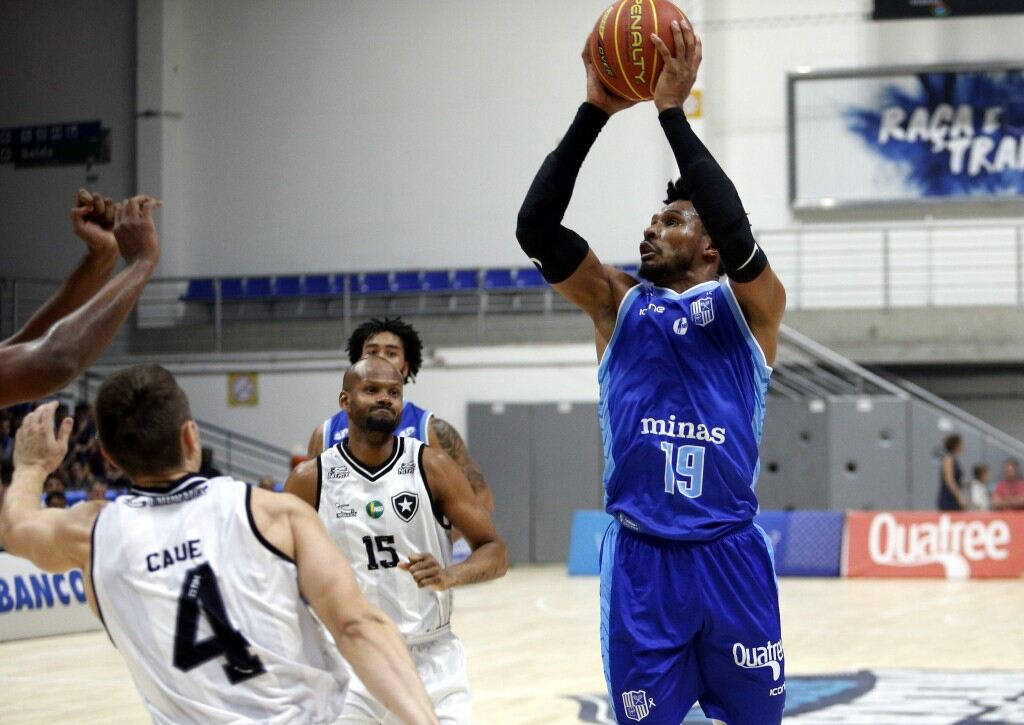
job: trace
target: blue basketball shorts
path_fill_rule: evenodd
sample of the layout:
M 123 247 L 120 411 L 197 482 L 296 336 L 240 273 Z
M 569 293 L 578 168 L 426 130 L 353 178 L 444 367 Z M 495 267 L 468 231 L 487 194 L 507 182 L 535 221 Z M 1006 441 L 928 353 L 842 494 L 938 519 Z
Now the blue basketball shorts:
M 785 678 L 778 595 L 771 543 L 763 530 L 753 524 L 709 542 L 689 542 L 670 540 L 636 533 L 614 521 L 605 533 L 601 553 L 601 637 L 605 676 L 618 723 L 678 725 L 696 701 L 707 716 L 732 725 L 769 725 L 780 723 L 785 701 Z

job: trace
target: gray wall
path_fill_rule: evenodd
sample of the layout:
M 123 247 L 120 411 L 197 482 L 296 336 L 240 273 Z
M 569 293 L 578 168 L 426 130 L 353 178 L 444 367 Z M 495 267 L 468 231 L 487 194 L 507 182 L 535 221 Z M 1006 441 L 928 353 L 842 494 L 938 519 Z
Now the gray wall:
M 89 179 L 84 166 L 14 170 L 12 165 L 0 165 L 0 256 L 3 276 L 53 276 L 68 271 L 83 249 L 71 232 L 68 211 L 73 205 L 75 192 L 82 186 L 100 189 L 107 195 L 121 198 L 134 191 L 135 144 L 135 0 L 92 0 L 83 3 L 66 0 L 8 0 L 0 3 L 0 26 L 3 30 L 0 55 L 0 127 L 93 120 L 98 119 L 111 129 L 111 163 L 94 166 Z
M 568 551 L 573 511 L 577 509 L 597 509 L 603 506 L 602 480 L 603 466 L 596 404 L 552 404 L 472 404 L 468 406 L 468 427 L 472 432 L 472 453 L 485 472 L 495 500 L 495 523 L 508 543 L 512 562 L 565 562 Z

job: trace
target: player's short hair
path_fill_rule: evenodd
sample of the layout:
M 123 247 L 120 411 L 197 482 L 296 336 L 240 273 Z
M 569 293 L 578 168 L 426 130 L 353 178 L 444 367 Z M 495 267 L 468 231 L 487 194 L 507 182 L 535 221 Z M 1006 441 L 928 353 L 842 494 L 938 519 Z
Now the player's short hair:
M 181 426 L 192 418 L 188 399 L 170 372 L 161 366 L 153 364 L 143 364 L 130 367 L 117 372 L 105 380 L 98 392 L 95 405 L 96 423 L 100 443 L 117 465 L 130 477 L 142 474 L 157 474 L 172 470 L 183 463 L 183 453 L 180 440 Z
M 404 382 L 414 381 L 422 363 L 422 342 L 417 331 L 409 324 L 404 322 L 401 317 L 386 317 L 382 319 L 372 318 L 357 327 L 349 337 L 346 347 L 350 363 L 354 364 L 362 358 L 364 345 L 369 338 L 380 333 L 389 332 L 397 336 L 402 342 L 404 355 L 409 371 Z
M 667 185 L 666 198 L 662 201 L 666 205 L 670 204 L 676 201 L 692 201 L 692 197 L 688 186 L 681 177 L 675 181 L 670 180 Z M 724 263 L 721 259 L 717 270 L 717 276 L 722 278 L 726 273 Z
M 957 434 L 951 434 L 944 439 L 943 446 L 948 453 L 952 453 L 962 442 L 962 437 Z

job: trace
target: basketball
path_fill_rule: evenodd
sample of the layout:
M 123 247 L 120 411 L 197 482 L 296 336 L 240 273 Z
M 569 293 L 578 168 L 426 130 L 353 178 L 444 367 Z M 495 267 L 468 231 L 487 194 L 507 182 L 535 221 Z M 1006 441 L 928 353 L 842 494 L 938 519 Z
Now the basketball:
M 685 19 L 681 10 L 667 0 L 618 0 L 603 12 L 596 23 L 589 42 L 589 54 L 601 80 L 610 91 L 627 100 L 640 101 L 652 99 L 655 86 L 663 66 L 662 60 L 649 35 L 656 32 L 674 54 L 675 45 L 671 30 L 671 21 Z

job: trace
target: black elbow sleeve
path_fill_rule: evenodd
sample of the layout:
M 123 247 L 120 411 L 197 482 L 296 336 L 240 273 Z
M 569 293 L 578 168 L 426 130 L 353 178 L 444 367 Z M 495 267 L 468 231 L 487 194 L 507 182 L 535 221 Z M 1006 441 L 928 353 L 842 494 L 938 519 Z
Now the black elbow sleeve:
M 552 284 L 563 282 L 579 268 L 589 251 L 589 246 L 585 240 L 577 234 L 562 226 L 556 226 L 552 229 L 541 229 L 524 224 L 521 216 L 516 232 L 517 239 L 521 248 L 539 270 L 546 281 Z

